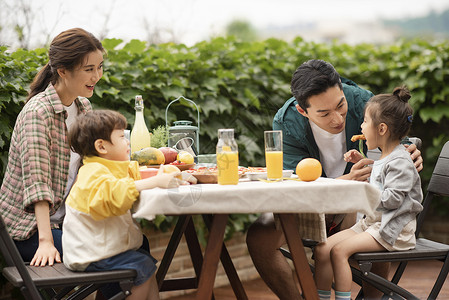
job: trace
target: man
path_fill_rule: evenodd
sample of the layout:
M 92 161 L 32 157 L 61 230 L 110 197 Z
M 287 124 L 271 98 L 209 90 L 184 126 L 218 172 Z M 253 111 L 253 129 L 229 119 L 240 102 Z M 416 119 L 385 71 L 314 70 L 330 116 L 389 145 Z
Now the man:
M 276 114 L 273 121 L 273 129 L 283 131 L 284 163 L 284 169 L 295 170 L 297 163 L 304 158 L 311 157 L 319 159 L 323 167 L 323 176 L 351 180 L 367 181 L 372 169 L 368 166 L 374 162 L 370 159 L 364 159 L 353 165 L 344 161 L 343 154 L 351 149 L 357 149 L 358 143 L 350 141 L 352 136 L 361 133 L 360 125 L 363 121 L 365 104 L 374 94 L 359 87 L 353 82 L 341 77 L 330 63 L 320 60 L 311 60 L 302 64 L 294 73 L 291 84 L 292 96 Z M 285 244 L 285 238 L 281 230 L 276 227 L 273 214 L 263 214 L 249 229 L 247 236 L 248 250 L 256 268 L 265 282 L 281 300 L 301 299 L 296 287 L 289 264 L 278 249 Z M 355 215 L 326 215 L 326 222 L 328 235 L 334 233 L 342 228 L 349 228 L 355 221 Z M 419 172 L 422 168 L 422 158 L 415 145 L 409 145 L 408 149 Z M 388 264 L 376 265 L 377 273 L 384 276 L 388 274 Z M 374 295 L 373 291 L 365 290 L 366 294 Z

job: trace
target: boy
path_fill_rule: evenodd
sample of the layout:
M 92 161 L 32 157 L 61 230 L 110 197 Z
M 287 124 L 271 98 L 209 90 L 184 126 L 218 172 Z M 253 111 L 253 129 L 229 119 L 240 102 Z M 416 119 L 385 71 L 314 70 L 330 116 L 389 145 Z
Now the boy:
M 141 180 L 138 163 L 134 161 L 129 161 L 130 144 L 123 134 L 127 124 L 125 118 L 120 113 L 108 110 L 98 110 L 89 112 L 84 116 L 79 117 L 71 129 L 68 136 L 71 148 L 83 158 L 83 165 L 80 169 L 75 183 L 66 201 L 66 216 L 64 220 L 62 241 L 64 252 L 63 262 L 69 269 L 79 271 L 99 271 L 119 269 L 135 269 L 137 273 L 129 299 L 159 299 L 158 288 L 155 280 L 156 260 L 142 246 L 143 236 L 138 226 L 131 217 L 130 209 L 142 190 L 156 187 L 165 188 L 176 187 L 180 184 L 175 176 L 179 173 L 164 174 L 161 167 L 157 176 Z M 101 291 L 105 297 L 110 296 L 111 288 L 105 288 Z

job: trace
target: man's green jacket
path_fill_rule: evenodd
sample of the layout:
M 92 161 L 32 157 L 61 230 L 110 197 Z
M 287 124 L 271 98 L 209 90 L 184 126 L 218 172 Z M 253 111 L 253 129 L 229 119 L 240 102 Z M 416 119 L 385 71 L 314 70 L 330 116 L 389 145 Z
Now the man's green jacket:
M 274 118 L 273 123 L 273 130 L 283 130 L 283 165 L 284 169 L 295 170 L 299 161 L 305 158 L 315 158 L 320 160 L 319 150 L 314 138 L 308 119 L 300 114 L 295 107 L 297 103 L 293 96 L 279 109 Z M 361 88 L 352 81 L 341 77 L 343 91 L 347 101 L 348 106 L 348 110 L 346 118 L 346 125 L 345 129 L 347 150 L 354 149 L 358 149 L 358 142 L 351 142 L 351 137 L 357 134 L 361 134 L 361 127 L 364 117 L 364 111 L 365 103 L 374 95 L 371 92 Z M 348 174 L 353 163 L 348 163 L 345 170 L 344 174 Z M 333 151 L 331 144 L 328 149 L 322 149 L 322 151 Z M 323 169 L 322 176 L 326 176 Z

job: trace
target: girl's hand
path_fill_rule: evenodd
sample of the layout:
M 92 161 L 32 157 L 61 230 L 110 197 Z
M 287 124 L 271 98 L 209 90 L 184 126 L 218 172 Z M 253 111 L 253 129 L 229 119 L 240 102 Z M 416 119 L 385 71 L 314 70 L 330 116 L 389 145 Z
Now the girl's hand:
M 354 149 L 350 150 L 344 154 L 344 159 L 346 162 L 350 162 L 355 164 L 356 163 L 360 161 L 360 160 L 364 158 L 364 156 L 358 151 Z
M 30 263 L 31 266 L 44 266 L 48 263 L 49 266 L 51 266 L 56 262 L 60 263 L 61 261 L 60 254 L 52 242 L 48 241 L 47 242 L 43 241 L 44 242 L 39 242 L 39 246 L 33 258 Z

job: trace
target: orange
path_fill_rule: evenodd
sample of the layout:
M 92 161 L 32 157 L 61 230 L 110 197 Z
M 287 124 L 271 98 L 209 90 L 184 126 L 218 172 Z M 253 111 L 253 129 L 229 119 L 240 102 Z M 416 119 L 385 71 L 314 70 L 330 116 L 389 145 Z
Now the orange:
M 311 158 L 305 158 L 298 163 L 296 169 L 296 173 L 299 178 L 303 181 L 313 181 L 317 179 L 321 176 L 322 172 L 322 168 L 321 164 L 317 159 Z

